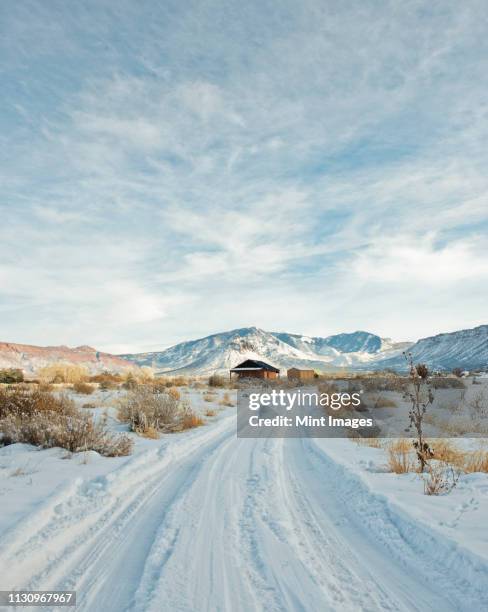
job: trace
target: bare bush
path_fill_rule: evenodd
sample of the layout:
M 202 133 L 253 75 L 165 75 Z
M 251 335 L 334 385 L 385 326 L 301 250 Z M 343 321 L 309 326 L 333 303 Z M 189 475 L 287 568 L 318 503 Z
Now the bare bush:
M 87 382 L 94 383 L 98 383 L 101 389 L 111 389 L 116 387 L 123 382 L 123 377 L 119 374 L 111 372 L 105 371 L 95 375 L 90 376 Z
M 87 383 L 83 382 L 78 382 L 74 384 L 73 385 L 73 390 L 75 393 L 87 395 L 94 393 L 95 389 L 93 386 Z
M 167 391 L 168 394 L 176 400 L 180 400 L 181 398 L 181 394 L 177 387 L 170 387 Z
M 453 376 L 432 376 L 431 379 L 431 383 L 434 389 L 448 389 L 452 388 L 457 389 L 465 389 L 466 386 L 463 380 L 457 377 Z
M 449 493 L 456 485 L 460 476 L 460 470 L 445 462 L 441 461 L 435 461 L 428 464 L 427 474 L 423 475 L 424 485 L 424 493 L 427 495 L 444 495 Z
M 474 418 L 482 419 L 488 417 L 488 398 L 485 391 L 483 390 L 475 394 L 468 403 L 468 407 L 470 411 Z
M 22 369 L 11 368 L 9 369 L 0 369 L 0 383 L 6 384 L 10 384 L 19 383 L 24 381 L 24 375 Z
M 96 422 L 91 415 L 78 409 L 72 400 L 64 396 L 57 396 L 37 390 L 29 391 L 18 389 L 14 391 L 0 392 L 0 431 L 3 445 L 21 442 L 35 445 L 43 448 L 60 447 L 72 452 L 92 450 L 106 456 L 118 456 L 130 454 L 132 447 L 132 441 L 128 436 L 109 433 L 103 422 Z
M 229 393 L 224 393 L 224 394 L 222 398 L 219 403 L 220 405 L 228 407 L 232 407 L 235 405 L 230 396 Z
M 208 382 L 208 386 L 211 387 L 223 388 L 226 384 L 224 377 L 216 374 L 214 374 L 209 377 Z
M 177 431 L 200 425 L 201 421 L 189 407 L 180 401 L 177 397 L 166 390 L 155 390 L 152 385 L 141 385 L 129 391 L 126 398 L 122 400 L 119 412 L 119 418 L 123 421 L 128 423 L 131 430 L 142 435 L 146 434 L 151 428 L 157 431 L 162 431 L 166 432 Z
M 203 419 L 187 406 L 185 406 L 182 414 L 181 423 L 181 429 L 185 430 L 193 428 L 198 427 L 204 424 Z
M 432 404 L 434 400 L 434 396 L 430 385 L 428 381 L 428 372 L 427 368 L 422 368 L 422 374 L 421 376 L 413 362 L 411 353 L 405 354 L 405 358 L 410 368 L 410 380 L 411 386 L 405 391 L 404 398 L 410 401 L 411 405 L 409 412 L 410 428 L 414 427 L 417 438 L 413 443 L 419 463 L 420 471 L 423 472 L 428 460 L 432 455 L 432 451 L 424 438 L 423 427 L 424 418 L 428 405 Z

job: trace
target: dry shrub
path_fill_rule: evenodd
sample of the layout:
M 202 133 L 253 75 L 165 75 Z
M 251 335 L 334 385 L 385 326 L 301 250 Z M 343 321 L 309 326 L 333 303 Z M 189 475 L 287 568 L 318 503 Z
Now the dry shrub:
M 131 368 L 127 368 L 122 374 L 123 383 L 123 387 L 128 390 L 134 389 L 137 385 L 148 385 L 153 383 L 154 377 L 154 372 L 151 367 L 144 366 L 139 368 L 137 367 Z
M 56 396 L 50 393 L 44 392 L 34 388 L 33 390 L 22 388 L 13 388 L 9 389 L 0 389 L 0 420 L 11 414 L 16 415 L 25 415 L 29 417 L 35 413 L 42 412 L 52 412 L 68 414 L 71 411 L 75 410 L 75 406 L 74 402 L 64 395 Z
M 448 419 L 442 418 L 436 415 L 427 415 L 425 422 L 434 426 L 445 435 L 453 438 L 465 436 L 469 434 L 477 434 L 488 435 L 488 424 L 473 419 L 462 415 L 458 416 L 454 416 Z
M 384 374 L 380 375 L 357 376 L 355 379 L 356 383 L 360 383 L 360 387 L 366 391 L 391 391 L 403 393 L 408 383 L 408 379 L 407 377 L 391 374 Z
M 440 461 L 433 461 L 427 465 L 427 473 L 423 475 L 424 487 L 424 493 L 427 495 L 444 495 L 449 493 L 456 485 L 460 476 L 460 470 L 447 463 Z
M 481 472 L 488 473 L 488 451 L 481 449 L 474 451 L 462 450 L 451 441 L 446 439 L 439 439 L 431 442 L 434 454 L 433 458 L 445 464 L 447 464 L 465 473 Z
M 143 433 L 150 428 L 161 430 L 173 425 L 176 421 L 179 410 L 179 402 L 167 392 L 156 392 L 152 386 L 148 385 L 143 385 L 135 388 L 129 391 L 126 398 L 121 403 L 121 408 L 119 412 L 119 418 L 124 421 L 129 423 L 130 429 L 138 433 Z
M 150 384 L 151 384 L 155 392 L 161 392 L 165 390 L 167 388 L 171 388 L 173 383 L 169 380 L 163 377 L 157 377 L 152 380 Z
M 122 400 L 119 412 L 119 419 L 129 423 L 130 430 L 145 436 L 152 428 L 156 431 L 171 432 L 179 431 L 200 425 L 204 422 L 186 405 L 167 390 L 157 390 L 151 385 L 140 385 L 128 392 L 127 397 Z
M 188 377 L 182 376 L 175 376 L 172 380 L 171 382 L 171 386 L 181 387 L 183 386 L 187 386 L 189 385 L 189 381 Z
M 481 419 L 485 419 L 488 415 L 488 398 L 486 392 L 483 390 L 473 396 L 468 403 L 468 407 L 470 411 L 474 418 Z
M 175 387 L 172 387 L 167 390 L 168 394 L 176 400 L 180 400 L 181 399 L 181 395 L 179 390 Z
M 5 384 L 11 384 L 20 383 L 24 381 L 24 377 L 22 369 L 12 368 L 9 369 L 0 369 L 0 383 Z
M 466 454 L 464 461 L 463 470 L 467 473 L 472 473 L 477 472 L 488 473 L 488 452 L 483 450 L 479 450 Z
M 465 389 L 466 386 L 463 380 L 455 376 L 432 376 L 431 379 L 431 383 L 434 389 L 447 389 L 451 388 L 460 389 Z
M 79 394 L 90 395 L 95 391 L 94 387 L 91 385 L 87 383 L 83 382 L 78 382 L 73 385 L 73 391 L 74 391 Z
M 96 409 L 96 404 L 88 402 L 89 403 L 84 403 L 82 406 L 82 408 L 87 409 Z
M 401 438 L 390 443 L 387 447 L 387 464 L 390 471 L 399 474 L 417 471 L 415 455 L 411 440 Z
M 151 427 L 147 427 L 141 435 L 146 438 L 151 439 L 159 439 L 160 435 L 158 431 L 155 428 Z
M 433 453 L 432 458 L 445 463 L 449 463 L 460 466 L 464 461 L 464 453 L 450 440 L 441 438 L 429 441 L 429 445 L 431 448 Z
M 45 448 L 60 447 L 72 452 L 92 450 L 106 456 L 119 456 L 131 454 L 132 441 L 128 436 L 109 433 L 103 422 L 95 421 L 90 414 L 79 410 L 71 399 L 65 396 L 57 396 L 37 390 L 31 391 L 18 389 L 13 391 L 0 391 L 0 431 L 3 445 L 22 442 Z
M 117 386 L 124 381 L 121 374 L 105 371 L 103 372 L 89 377 L 88 382 L 93 383 L 98 383 L 101 389 L 104 385 L 106 389 L 118 387 Z
M 85 366 L 68 363 L 59 362 L 45 366 L 38 370 L 37 376 L 41 382 L 50 383 L 75 383 L 85 381 L 89 378 L 89 371 Z
M 100 390 L 103 391 L 107 391 L 112 390 L 118 388 L 119 384 L 115 382 L 106 380 L 106 381 L 101 382 L 99 385 Z
M 213 402 L 215 401 L 217 397 L 215 393 L 211 392 L 207 392 L 203 394 L 203 397 L 204 401 L 209 402 Z
M 217 415 L 216 411 L 212 409 L 208 409 L 205 414 L 208 417 L 213 417 Z
M 185 430 L 197 427 L 203 425 L 204 423 L 203 419 L 198 415 L 190 409 L 187 409 L 184 414 L 181 423 L 181 430 Z
M 225 387 L 226 383 L 226 381 L 223 376 L 215 374 L 214 374 L 209 377 L 208 382 L 208 386 L 211 387 L 221 388 Z
M 231 399 L 229 393 L 224 393 L 223 397 L 222 398 L 219 403 L 220 405 L 228 407 L 232 407 L 234 406 L 234 402 Z

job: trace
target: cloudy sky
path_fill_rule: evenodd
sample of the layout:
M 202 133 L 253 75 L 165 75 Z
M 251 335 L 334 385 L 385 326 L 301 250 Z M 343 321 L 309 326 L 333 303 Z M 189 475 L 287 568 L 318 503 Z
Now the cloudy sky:
M 0 3 L 0 340 L 41 344 L 89 344 L 110 351 L 150 350 L 210 333 L 247 325 L 318 335 L 363 329 L 398 339 L 411 339 L 488 322 L 488 7 L 485 1 L 269 0 L 80 0 L 18 1 Z

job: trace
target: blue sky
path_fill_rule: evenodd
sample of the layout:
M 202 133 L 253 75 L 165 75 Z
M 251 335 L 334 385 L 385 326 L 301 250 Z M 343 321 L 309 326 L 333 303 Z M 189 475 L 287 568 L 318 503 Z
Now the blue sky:
M 397 339 L 410 339 L 488 322 L 488 148 L 488 10 L 485 2 L 273 1 L 36 1 L 19 0 L 0 4 L 0 183 L 0 340 L 41 344 L 89 344 L 111 351 L 147 350 L 230 328 L 250 325 L 317 335 L 364 329 Z

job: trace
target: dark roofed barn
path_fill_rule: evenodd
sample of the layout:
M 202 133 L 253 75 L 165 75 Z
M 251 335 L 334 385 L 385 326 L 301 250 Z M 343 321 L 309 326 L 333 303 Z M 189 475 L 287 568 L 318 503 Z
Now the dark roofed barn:
M 234 373 L 238 375 L 239 378 L 250 378 L 273 379 L 278 378 L 280 370 L 262 361 L 250 359 L 249 358 L 230 370 L 230 377 Z

